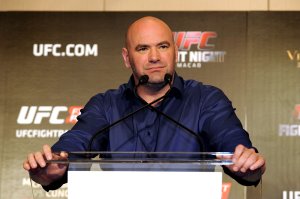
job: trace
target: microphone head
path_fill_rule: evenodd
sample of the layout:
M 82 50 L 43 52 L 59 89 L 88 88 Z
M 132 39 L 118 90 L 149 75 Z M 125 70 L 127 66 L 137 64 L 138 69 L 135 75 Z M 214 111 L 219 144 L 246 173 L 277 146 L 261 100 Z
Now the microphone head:
M 138 85 L 143 85 L 147 83 L 148 83 L 149 77 L 148 75 L 144 75 L 139 78 L 139 82 Z
M 149 80 L 149 76 L 147 75 L 142 75 L 139 79 L 138 85 L 143 85 L 147 84 Z M 172 80 L 172 75 L 167 73 L 166 75 L 165 73 L 164 80 L 163 84 L 170 84 Z
M 164 80 L 166 84 L 170 84 L 172 80 L 172 75 L 167 73 L 166 73 L 164 79 Z

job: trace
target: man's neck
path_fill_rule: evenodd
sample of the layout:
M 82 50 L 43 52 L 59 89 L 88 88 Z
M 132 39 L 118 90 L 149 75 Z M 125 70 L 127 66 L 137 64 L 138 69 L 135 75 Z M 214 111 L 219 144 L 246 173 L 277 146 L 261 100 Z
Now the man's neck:
M 149 103 L 165 95 L 170 88 L 170 87 L 168 84 L 161 88 L 152 87 L 147 85 L 142 85 L 137 88 L 137 94 L 144 100 L 148 103 Z M 158 104 L 160 102 L 153 104 L 154 106 Z

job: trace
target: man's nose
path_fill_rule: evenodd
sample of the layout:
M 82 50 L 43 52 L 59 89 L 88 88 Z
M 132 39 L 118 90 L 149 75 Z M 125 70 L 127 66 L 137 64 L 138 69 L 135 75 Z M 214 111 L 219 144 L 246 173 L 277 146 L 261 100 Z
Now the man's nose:
M 160 54 L 158 50 L 159 49 L 154 48 L 152 49 L 150 49 L 149 56 L 149 62 L 154 63 L 158 62 L 159 60 L 160 62 Z

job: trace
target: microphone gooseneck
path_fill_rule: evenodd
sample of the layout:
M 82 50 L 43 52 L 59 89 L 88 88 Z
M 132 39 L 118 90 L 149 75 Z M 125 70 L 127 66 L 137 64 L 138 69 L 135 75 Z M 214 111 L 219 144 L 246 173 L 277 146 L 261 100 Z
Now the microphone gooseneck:
M 114 126 L 120 122 L 135 114 L 140 111 L 144 109 L 161 100 L 167 96 L 165 95 L 163 96 L 159 98 L 158 98 L 150 103 L 147 104 L 143 106 L 135 111 L 130 113 L 124 117 L 119 119 L 119 120 L 116 121 L 105 127 L 93 135 L 92 138 L 91 138 L 87 148 L 88 150 L 86 151 L 91 152 L 92 144 L 95 138 L 101 134 L 102 133 Z
M 148 103 L 135 111 L 132 112 L 116 121 L 105 127 L 93 135 L 90 140 L 88 144 L 87 151 L 90 152 L 91 152 L 93 142 L 96 137 L 108 130 L 112 127 L 131 116 L 144 109 L 159 101 L 163 99 L 167 96 L 168 92 L 166 94 L 156 99 L 149 103 Z M 144 75 L 139 78 L 138 86 L 137 84 L 136 88 L 137 87 L 140 85 L 148 83 L 149 77 L 148 75 Z M 166 84 L 170 82 L 167 82 L 166 81 L 167 80 L 169 81 L 170 79 L 168 76 L 166 79 L 167 74 L 166 74 L 164 79 L 165 79 Z
M 185 126 L 181 123 L 177 121 L 168 115 L 156 108 L 152 106 L 148 107 L 153 110 L 159 114 L 163 115 L 165 117 L 169 120 L 183 129 L 191 135 L 195 137 L 199 145 L 201 153 L 202 152 L 206 152 L 206 149 L 205 144 L 201 136 L 196 133 L 192 130 Z
M 134 111 L 105 127 L 93 135 L 90 140 L 88 144 L 87 151 L 91 153 L 92 147 L 93 141 L 94 141 L 96 137 L 110 129 L 112 127 L 131 116 L 132 116 L 138 112 L 145 109 L 145 108 L 149 108 L 153 110 L 162 115 L 172 122 L 185 130 L 197 139 L 197 141 L 199 144 L 201 152 L 205 152 L 206 151 L 204 142 L 201 136 L 196 133 L 182 124 L 172 118 L 161 111 L 152 106 L 151 105 L 156 103 L 165 98 L 169 93 L 171 89 L 169 89 L 166 93 L 166 94 L 156 99 L 151 102 L 146 104 L 138 109 Z M 149 79 L 149 75 L 144 75 L 139 78 L 139 80 L 135 90 L 138 86 L 148 84 Z M 172 76 L 171 74 L 165 74 L 163 85 L 165 85 L 169 84 L 171 88 Z

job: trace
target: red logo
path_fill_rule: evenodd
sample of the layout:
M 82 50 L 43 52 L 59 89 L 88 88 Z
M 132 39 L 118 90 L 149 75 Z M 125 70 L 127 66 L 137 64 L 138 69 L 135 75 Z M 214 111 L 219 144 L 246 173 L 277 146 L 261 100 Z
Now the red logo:
M 299 120 L 300 120 L 300 104 L 296 104 L 298 105 L 295 105 L 295 109 L 294 114 L 296 119 Z
M 79 116 L 81 114 L 80 111 L 83 107 L 81 106 L 71 106 L 70 108 L 69 106 L 68 113 L 69 111 L 69 115 L 66 119 L 66 123 L 71 123 L 73 124 L 77 122 L 77 116 Z
M 199 51 L 200 50 L 211 49 L 215 47 L 215 45 L 211 43 L 211 41 L 212 39 L 217 37 L 217 33 L 216 32 L 208 31 L 200 32 L 202 31 L 189 31 L 187 32 L 174 32 L 174 36 L 176 45 L 177 45 L 179 50 L 190 50 L 193 45 L 195 45 Z
M 228 199 L 229 197 L 230 190 L 231 186 L 231 183 L 227 182 L 223 182 L 222 185 L 222 199 Z

